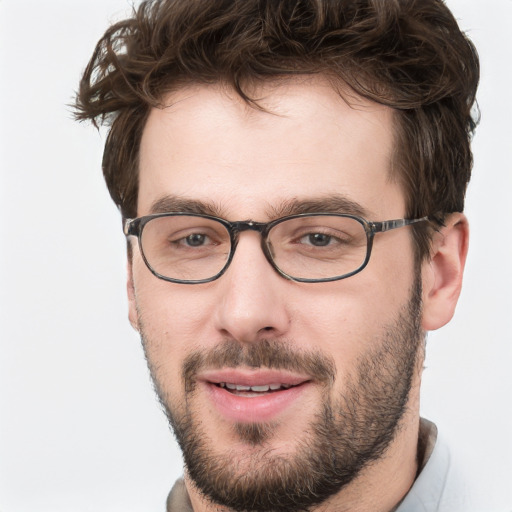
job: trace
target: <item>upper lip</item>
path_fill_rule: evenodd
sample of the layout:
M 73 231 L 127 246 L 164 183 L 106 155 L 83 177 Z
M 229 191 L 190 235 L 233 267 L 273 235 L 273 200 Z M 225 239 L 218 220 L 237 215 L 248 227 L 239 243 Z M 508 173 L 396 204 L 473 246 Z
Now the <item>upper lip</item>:
M 202 371 L 197 377 L 197 380 L 214 384 L 227 383 L 244 386 L 261 386 L 275 384 L 279 384 L 289 386 L 296 386 L 312 380 L 310 377 L 303 374 L 283 370 L 261 369 L 244 369 L 224 368 L 226 369 Z

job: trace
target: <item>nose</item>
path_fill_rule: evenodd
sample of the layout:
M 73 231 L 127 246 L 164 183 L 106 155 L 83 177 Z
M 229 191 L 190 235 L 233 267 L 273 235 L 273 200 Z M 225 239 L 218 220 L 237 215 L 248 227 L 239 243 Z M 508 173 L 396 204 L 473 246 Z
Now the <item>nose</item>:
M 270 337 L 279 337 L 285 335 L 290 326 L 290 321 L 286 298 L 287 288 L 294 285 L 282 277 L 271 267 L 261 249 L 261 237 L 258 232 L 248 231 L 241 234 L 237 248 L 232 261 L 225 274 L 217 281 L 219 294 L 216 308 L 215 325 L 222 336 L 244 343 L 249 343 Z

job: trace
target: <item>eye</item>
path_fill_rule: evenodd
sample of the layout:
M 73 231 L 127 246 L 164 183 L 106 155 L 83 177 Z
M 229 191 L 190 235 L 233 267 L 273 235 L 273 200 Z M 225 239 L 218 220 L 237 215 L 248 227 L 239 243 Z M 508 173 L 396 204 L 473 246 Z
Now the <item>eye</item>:
M 320 230 L 307 233 L 302 235 L 297 238 L 297 243 L 312 248 L 325 248 L 329 247 L 330 249 L 341 248 L 341 246 L 345 246 L 351 243 L 351 239 L 348 235 L 337 230 L 333 234 L 333 230 L 325 228 L 324 232 Z
M 212 249 L 222 243 L 221 239 L 213 233 L 209 234 L 201 231 L 196 232 L 191 232 L 183 234 L 174 234 L 168 237 L 169 244 L 176 249 L 180 249 L 184 250 L 189 249 Z
M 202 246 L 206 244 L 208 240 L 208 238 L 205 234 L 199 233 L 193 233 L 184 238 L 180 240 L 177 240 L 176 243 L 180 243 L 180 242 L 187 245 L 187 246 L 194 247 L 198 247 Z
M 323 247 L 328 246 L 331 242 L 333 237 L 324 233 L 311 233 L 301 238 L 300 243 L 306 243 L 318 247 Z

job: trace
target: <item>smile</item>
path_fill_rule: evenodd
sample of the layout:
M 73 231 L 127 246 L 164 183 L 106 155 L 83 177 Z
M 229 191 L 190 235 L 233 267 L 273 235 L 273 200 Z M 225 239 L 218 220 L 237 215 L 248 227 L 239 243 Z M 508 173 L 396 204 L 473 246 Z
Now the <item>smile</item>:
M 274 384 L 258 385 L 250 386 L 239 384 L 221 382 L 217 385 L 221 388 L 226 389 L 230 392 L 238 396 L 248 397 L 248 398 L 260 396 L 263 394 L 272 393 L 277 391 L 286 390 L 293 386 L 290 384 Z
M 202 372 L 197 379 L 208 400 L 223 420 L 231 422 L 266 422 L 271 421 L 304 407 L 304 401 L 315 385 L 309 376 L 281 370 L 261 369 L 226 369 Z

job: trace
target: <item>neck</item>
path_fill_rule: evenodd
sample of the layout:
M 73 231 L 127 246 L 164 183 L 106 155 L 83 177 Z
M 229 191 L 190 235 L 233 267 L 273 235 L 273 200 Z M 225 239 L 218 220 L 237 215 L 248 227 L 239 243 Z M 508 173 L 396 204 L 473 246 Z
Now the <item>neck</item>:
M 385 454 L 378 460 L 366 467 L 351 484 L 317 508 L 315 512 L 366 512 L 370 510 L 374 512 L 393 512 L 411 488 L 418 472 L 418 458 L 419 414 L 406 414 L 398 428 L 397 434 Z

